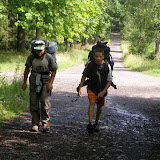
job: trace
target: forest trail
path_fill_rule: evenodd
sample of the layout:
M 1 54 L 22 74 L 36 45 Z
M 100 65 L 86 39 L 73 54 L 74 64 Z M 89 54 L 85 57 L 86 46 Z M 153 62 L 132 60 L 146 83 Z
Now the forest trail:
M 160 121 L 158 113 L 156 111 L 157 104 L 160 104 L 160 77 L 154 77 L 132 71 L 124 67 L 122 59 L 122 53 L 120 47 L 120 37 L 118 33 L 114 33 L 112 42 L 110 45 L 112 57 L 115 62 L 113 77 L 113 81 L 117 86 L 118 90 L 110 87 L 108 96 L 106 99 L 106 105 L 103 109 L 100 124 L 100 132 L 89 136 L 85 128 L 88 122 L 88 117 L 87 113 L 88 109 L 88 101 L 86 91 L 86 87 L 83 87 L 83 97 L 77 99 L 76 87 L 78 86 L 84 68 L 84 64 L 79 65 L 65 70 L 66 71 L 60 73 L 58 72 L 55 79 L 52 97 L 52 106 L 50 114 L 51 118 L 51 129 L 49 133 L 42 133 L 41 131 L 37 133 L 33 133 L 29 131 L 31 124 L 31 118 L 29 112 L 27 112 L 11 122 L 6 123 L 6 125 L 0 129 L 0 159 L 5 160 L 11 159 L 46 160 L 54 159 L 55 160 L 160 160 Z

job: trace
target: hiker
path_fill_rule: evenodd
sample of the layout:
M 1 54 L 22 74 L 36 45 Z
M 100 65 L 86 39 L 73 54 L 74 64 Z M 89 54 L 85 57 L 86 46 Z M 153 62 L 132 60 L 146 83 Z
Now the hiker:
M 38 132 L 39 128 L 40 121 L 42 122 L 43 130 L 44 131 L 49 131 L 50 127 L 50 122 L 49 111 L 51 107 L 51 93 L 53 86 L 53 82 L 56 74 L 57 66 L 52 57 L 52 55 L 48 54 L 46 50 L 45 43 L 45 42 L 41 40 L 37 40 L 35 43 L 34 48 L 34 52 L 29 55 L 26 62 L 25 66 L 24 77 L 24 81 L 22 87 L 23 90 L 25 90 L 27 86 L 27 81 L 30 70 L 31 70 L 31 73 L 29 78 L 30 88 L 30 111 L 32 118 L 32 126 L 31 131 L 36 132 Z
M 86 78 L 88 78 L 87 90 L 89 102 L 88 114 L 89 118 L 89 124 L 87 125 L 87 129 L 88 133 L 93 133 L 93 131 L 98 132 L 99 132 L 99 126 L 98 122 L 100 118 L 100 116 L 102 112 L 102 106 L 105 106 L 105 101 L 104 97 L 107 95 L 107 91 L 110 86 L 112 82 L 112 77 L 111 70 L 110 66 L 107 61 L 104 61 L 104 50 L 101 48 L 96 48 L 94 51 L 94 60 L 89 63 L 85 68 L 82 74 L 83 74 L 81 79 L 80 86 L 78 91 L 78 95 L 82 97 L 82 93 L 81 89 Z M 97 104 L 97 107 L 96 116 L 95 122 L 92 126 L 92 123 L 94 115 L 94 108 L 95 104 Z
M 104 50 L 104 61 L 107 61 L 111 68 L 111 72 L 112 70 L 113 72 L 114 62 L 112 58 L 112 55 L 110 53 L 110 47 L 107 46 L 107 43 L 109 42 L 104 42 L 104 43 L 100 41 L 98 41 L 96 45 L 92 46 L 92 50 L 90 51 L 88 55 L 88 59 L 85 65 L 85 67 L 88 63 L 92 62 L 93 59 L 94 61 L 94 51 L 96 48 L 100 48 Z M 85 82 L 84 82 L 82 87 L 87 85 L 88 83 L 88 79 L 86 79 Z M 112 81 L 111 86 L 115 89 L 117 89 L 117 87 Z M 77 92 L 78 92 L 80 84 L 79 84 L 77 88 L 76 87 Z

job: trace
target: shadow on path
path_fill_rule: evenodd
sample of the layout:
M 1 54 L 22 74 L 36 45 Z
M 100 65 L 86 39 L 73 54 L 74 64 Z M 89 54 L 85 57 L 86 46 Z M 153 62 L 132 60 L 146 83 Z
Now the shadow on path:
M 58 159 L 66 160 L 70 160 L 74 159 L 78 160 L 85 159 L 89 160 L 93 159 L 97 160 L 104 159 L 138 160 L 142 159 L 151 160 L 159 159 L 160 157 L 159 151 L 160 147 L 158 130 L 159 124 L 156 118 L 152 118 L 155 113 L 151 116 L 141 112 L 137 113 L 136 109 L 142 106 L 144 101 L 146 105 L 146 99 L 141 98 L 137 98 L 137 106 L 135 106 L 134 99 L 130 97 L 118 96 L 108 96 L 106 100 L 107 106 L 103 108 L 103 112 L 100 124 L 101 132 L 88 135 L 86 131 L 88 102 L 87 97 L 80 98 L 75 102 L 71 102 L 77 98 L 75 93 L 65 92 L 57 92 L 53 94 L 53 100 L 54 102 L 50 113 L 51 119 L 51 131 L 48 133 L 43 133 L 40 131 L 37 133 L 33 133 L 29 131 L 30 127 L 30 115 L 28 112 L 16 119 L 0 129 L 0 155 L 1 159 L 36 159 L 45 160 L 51 159 L 60 160 Z M 115 98 L 119 105 L 113 104 Z M 153 104 L 152 102 L 148 101 L 147 105 Z M 129 106 L 128 110 L 125 109 L 126 106 Z M 157 102 L 155 99 L 155 105 Z
M 76 101 L 77 97 L 76 88 L 80 80 L 84 65 L 81 65 L 68 69 L 62 73 L 57 73 L 54 85 L 54 91 L 52 95 L 52 107 L 50 112 L 51 120 L 51 129 L 49 133 L 45 133 L 41 132 L 41 127 L 39 133 L 33 133 L 29 131 L 31 124 L 31 118 L 29 112 L 27 112 L 11 122 L 6 123 L 6 125 L 0 128 L 0 158 L 3 160 L 25 160 L 36 160 L 34 159 L 45 160 L 53 159 L 56 160 L 156 160 L 160 159 L 160 121 L 156 109 L 156 105 L 160 103 L 158 90 L 160 79 L 131 71 L 123 66 L 120 47 L 119 45 L 120 37 L 118 33 L 113 36 L 113 41 L 110 47 L 115 63 L 115 68 L 113 74 L 114 81 L 118 88 L 117 91 L 110 87 L 108 96 L 106 99 L 106 107 L 104 107 L 100 123 L 100 132 L 89 136 L 86 131 L 86 127 L 88 120 L 87 109 L 88 111 L 88 100 L 84 87 L 84 96 Z

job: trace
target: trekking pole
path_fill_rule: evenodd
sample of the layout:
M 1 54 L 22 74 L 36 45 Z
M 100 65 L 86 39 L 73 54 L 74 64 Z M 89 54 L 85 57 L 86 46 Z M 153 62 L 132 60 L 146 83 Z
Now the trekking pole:
M 72 102 L 76 102 L 79 98 L 80 97 L 77 93 L 77 98 L 76 99 L 71 101 Z

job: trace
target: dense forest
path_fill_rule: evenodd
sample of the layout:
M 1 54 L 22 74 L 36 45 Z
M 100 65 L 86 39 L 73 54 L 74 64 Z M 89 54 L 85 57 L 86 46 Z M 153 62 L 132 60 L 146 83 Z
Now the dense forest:
M 84 46 L 88 40 L 88 42 L 93 42 L 97 40 L 102 40 L 104 41 L 110 36 L 111 30 L 115 25 L 121 28 L 121 37 L 130 43 L 130 51 L 134 54 L 147 54 L 148 49 L 151 45 L 155 45 L 150 57 L 158 57 L 159 53 L 159 47 L 160 15 L 160 4 L 159 0 L 89 0 L 21 0 L 0 0 L 0 48 L 9 50 L 14 49 L 20 52 L 24 52 L 33 39 L 45 38 L 51 41 L 55 41 L 60 44 L 64 44 L 66 47 L 71 46 L 76 43 L 82 43 Z

